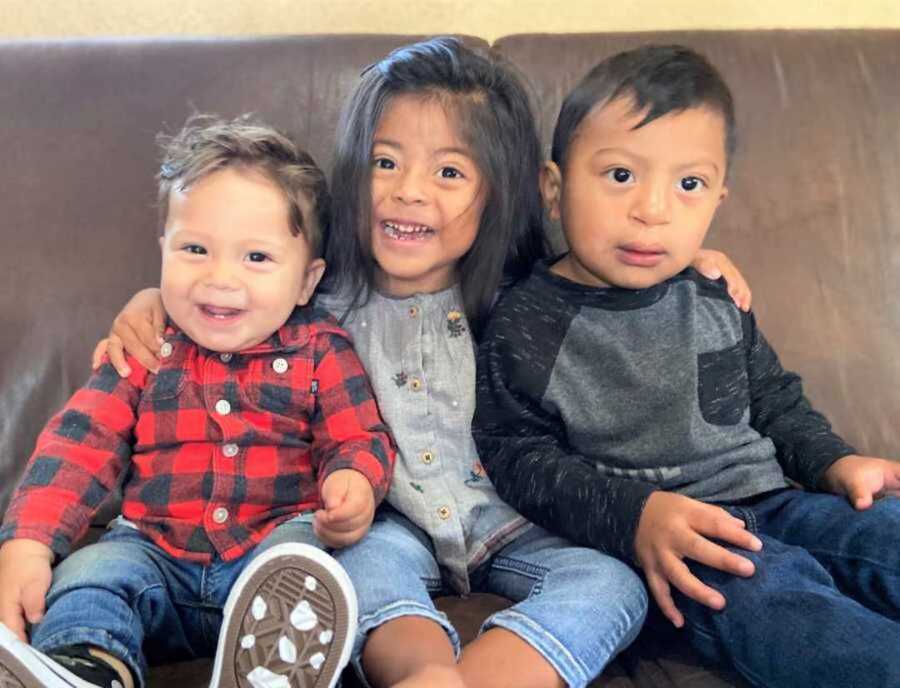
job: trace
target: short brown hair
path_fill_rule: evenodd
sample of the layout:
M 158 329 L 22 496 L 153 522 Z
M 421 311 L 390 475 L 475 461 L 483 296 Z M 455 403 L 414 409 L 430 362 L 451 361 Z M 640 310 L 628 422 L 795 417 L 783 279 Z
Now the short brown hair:
M 250 115 L 244 115 L 229 121 L 210 115 L 192 115 L 181 130 L 173 136 L 160 135 L 158 139 L 163 151 L 163 160 L 157 176 L 159 205 L 162 213 L 166 211 L 170 192 L 176 188 L 182 192 L 202 178 L 228 167 L 242 167 L 262 172 L 282 189 L 288 202 L 290 228 L 293 235 L 305 237 L 314 255 L 320 255 L 329 220 L 331 202 L 324 174 L 308 152 L 298 147 L 292 139 Z

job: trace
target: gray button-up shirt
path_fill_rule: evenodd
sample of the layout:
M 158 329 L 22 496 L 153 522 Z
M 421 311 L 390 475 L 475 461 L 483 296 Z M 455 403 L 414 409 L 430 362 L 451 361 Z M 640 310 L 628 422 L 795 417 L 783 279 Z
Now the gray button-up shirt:
M 353 337 L 355 348 L 371 379 L 382 415 L 392 429 L 399 451 L 388 501 L 427 533 L 433 541 L 439 564 L 445 568 L 452 584 L 461 594 L 470 591 L 468 573 L 531 525 L 498 497 L 478 458 L 470 430 L 475 404 L 475 374 L 474 345 L 463 310 L 461 296 L 457 286 L 440 292 L 397 299 L 373 292 L 367 304 L 346 314 L 346 300 L 322 294 L 317 303 L 331 311 Z

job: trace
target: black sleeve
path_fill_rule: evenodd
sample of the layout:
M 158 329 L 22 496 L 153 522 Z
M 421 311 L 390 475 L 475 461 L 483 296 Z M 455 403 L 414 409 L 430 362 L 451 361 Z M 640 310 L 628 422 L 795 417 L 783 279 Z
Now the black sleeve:
M 775 445 L 779 462 L 786 475 L 807 488 L 817 489 L 826 470 L 837 460 L 857 451 L 832 431 L 830 423 L 822 414 L 813 409 L 804 394 L 799 376 L 782 368 L 777 356 L 759 329 L 752 313 L 742 315 L 743 336 L 747 356 L 750 399 L 751 426 L 763 435 L 769 437 Z
M 489 325 L 478 353 L 477 403 L 473 432 L 481 460 L 500 497 L 533 522 L 578 544 L 592 547 L 634 563 L 634 543 L 638 522 L 647 498 L 657 488 L 648 483 L 606 476 L 597 470 L 588 458 L 573 451 L 566 441 L 566 429 L 559 415 L 543 407 L 534 389 L 541 386 L 542 371 L 552 370 L 552 362 L 545 357 L 555 358 L 555 351 L 543 349 L 538 353 L 544 360 L 528 360 L 541 346 L 562 337 L 518 337 L 517 341 L 505 346 L 506 339 Z M 504 325 L 493 319 L 492 324 Z

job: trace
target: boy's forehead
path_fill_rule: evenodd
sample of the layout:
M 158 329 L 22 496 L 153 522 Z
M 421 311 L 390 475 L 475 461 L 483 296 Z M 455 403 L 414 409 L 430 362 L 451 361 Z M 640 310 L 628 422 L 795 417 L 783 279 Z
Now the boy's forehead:
M 649 152 L 662 156 L 667 153 L 689 153 L 693 150 L 724 161 L 726 157 L 726 125 L 723 115 L 712 108 L 701 106 L 672 111 L 647 123 L 643 123 L 649 111 L 649 107 L 639 108 L 631 97 L 620 97 L 597 105 L 587 114 L 576 131 L 570 143 L 570 148 L 578 147 L 589 154 L 605 148 L 640 146 L 647 147 Z

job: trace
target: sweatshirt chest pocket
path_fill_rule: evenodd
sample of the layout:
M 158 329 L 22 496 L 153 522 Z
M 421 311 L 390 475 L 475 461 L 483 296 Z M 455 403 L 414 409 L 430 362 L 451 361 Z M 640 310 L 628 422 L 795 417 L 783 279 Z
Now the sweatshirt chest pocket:
M 255 358 L 250 363 L 247 380 L 242 386 L 244 392 L 255 409 L 268 413 L 293 418 L 308 418 L 313 414 L 318 383 L 313 378 L 312 360 L 287 355 Z
M 701 413 L 705 421 L 713 425 L 735 425 L 740 422 L 749 406 L 749 392 L 746 365 L 746 355 L 742 341 L 723 350 L 698 354 L 698 400 Z

